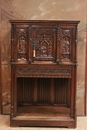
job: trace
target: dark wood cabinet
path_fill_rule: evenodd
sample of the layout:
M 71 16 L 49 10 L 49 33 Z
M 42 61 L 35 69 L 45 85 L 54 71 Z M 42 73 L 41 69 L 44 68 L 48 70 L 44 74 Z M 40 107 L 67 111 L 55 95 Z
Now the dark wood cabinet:
M 18 20 L 11 20 L 11 27 L 12 25 L 11 34 L 11 106 L 10 125 L 13 126 L 54 126 L 74 128 L 76 127 L 76 73 L 77 59 L 76 55 L 77 35 L 77 26 L 79 22 L 80 21 L 63 21 L 41 20 Z

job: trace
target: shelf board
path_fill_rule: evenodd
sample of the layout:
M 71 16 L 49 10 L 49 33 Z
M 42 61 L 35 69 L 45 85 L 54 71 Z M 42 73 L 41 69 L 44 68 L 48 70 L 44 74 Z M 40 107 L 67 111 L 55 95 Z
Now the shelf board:
M 53 118 L 51 119 L 56 118 L 54 119 L 63 118 L 65 117 L 66 118 L 70 117 L 70 109 L 66 107 L 62 107 L 52 106 L 20 106 L 22 107 L 18 107 L 17 112 L 17 118 L 21 118 L 19 119 L 24 118 L 32 119 L 36 118 L 34 119 L 39 118 L 43 119 L 46 118 Z

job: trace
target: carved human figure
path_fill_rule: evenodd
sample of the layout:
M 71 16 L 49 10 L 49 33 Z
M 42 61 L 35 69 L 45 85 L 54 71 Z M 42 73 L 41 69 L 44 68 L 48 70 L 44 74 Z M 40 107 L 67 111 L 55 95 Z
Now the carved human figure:
M 19 47 L 18 51 L 21 52 L 26 52 L 26 41 L 24 36 L 21 36 L 19 40 Z
M 44 45 L 43 43 L 41 49 L 42 55 L 43 56 L 47 56 L 47 46 L 44 42 Z
M 64 53 L 69 53 L 69 48 L 70 44 L 67 37 L 65 37 L 64 42 L 63 40 L 62 51 Z

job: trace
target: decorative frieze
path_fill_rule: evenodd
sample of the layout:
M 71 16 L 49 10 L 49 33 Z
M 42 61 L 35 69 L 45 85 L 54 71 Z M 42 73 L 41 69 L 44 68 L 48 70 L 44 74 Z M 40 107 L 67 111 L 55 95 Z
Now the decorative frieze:
M 71 77 L 71 69 L 66 68 L 68 69 L 57 69 L 53 68 L 55 69 L 43 68 L 40 69 L 36 68 L 19 68 L 17 71 L 17 77 L 36 77 L 34 76 L 39 77 L 55 77 L 53 76 L 58 77 L 66 77 L 67 79 L 67 75 L 69 77 Z

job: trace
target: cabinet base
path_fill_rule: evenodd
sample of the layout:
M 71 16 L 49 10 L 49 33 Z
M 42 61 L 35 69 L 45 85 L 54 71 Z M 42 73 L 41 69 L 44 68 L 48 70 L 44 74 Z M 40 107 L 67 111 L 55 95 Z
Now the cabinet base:
M 70 118 L 64 118 L 66 117 L 62 118 L 58 118 L 60 119 L 56 118 L 52 119 L 53 118 L 49 119 L 51 118 L 47 119 L 41 119 L 35 118 L 37 119 L 33 119 L 27 120 L 29 119 L 22 119 L 24 118 L 20 119 L 19 117 L 14 117 L 16 118 L 11 119 L 10 124 L 11 127 L 25 127 L 23 126 L 32 127 L 43 127 L 41 126 L 46 127 L 61 127 L 65 128 L 63 127 L 68 128 L 76 128 L 76 124 L 74 119 Z

